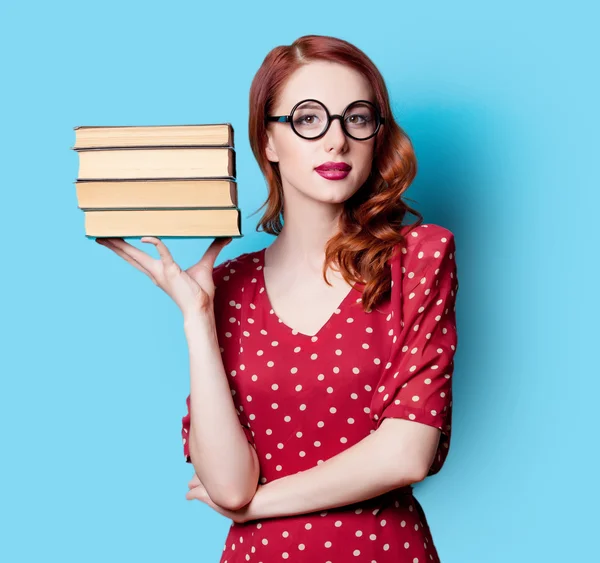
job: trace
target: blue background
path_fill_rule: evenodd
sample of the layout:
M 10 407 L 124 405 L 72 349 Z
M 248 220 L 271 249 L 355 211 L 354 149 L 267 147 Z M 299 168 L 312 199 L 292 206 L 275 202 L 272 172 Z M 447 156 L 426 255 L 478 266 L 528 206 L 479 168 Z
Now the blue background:
M 428 222 L 441 224 L 455 232 L 460 284 L 452 448 L 443 472 L 415 486 L 443 563 L 590 562 L 596 555 L 598 470 L 595 464 L 600 369 L 593 350 L 598 346 L 598 238 L 597 46 L 592 41 L 596 18 L 589 3 L 515 2 L 304 2 L 53 2 L 3 3 L 0 12 L 2 67 L 2 189 L 0 426 L 1 438 L 1 561 L 119 562 L 218 561 L 230 522 L 201 502 L 184 499 L 193 469 L 183 461 L 180 428 L 189 386 L 187 347 L 180 312 L 168 296 L 124 260 L 84 236 L 83 214 L 77 207 L 74 184 L 78 168 L 73 127 L 80 125 L 139 125 L 231 122 L 235 127 L 239 185 L 245 237 L 225 247 L 218 261 L 267 246 L 273 238 L 254 231 L 267 190 L 247 139 L 248 92 L 253 75 L 270 49 L 309 33 L 339 36 L 356 44 L 376 62 L 388 84 L 395 115 L 415 144 L 420 171 L 408 194 Z M 186 268 L 201 257 L 210 240 L 166 240 L 177 261 Z M 132 241 L 155 255 L 155 248 Z

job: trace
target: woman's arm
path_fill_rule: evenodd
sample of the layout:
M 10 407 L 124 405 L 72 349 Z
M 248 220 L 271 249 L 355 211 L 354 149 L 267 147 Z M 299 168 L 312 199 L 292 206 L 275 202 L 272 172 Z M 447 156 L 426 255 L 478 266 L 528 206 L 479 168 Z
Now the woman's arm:
M 436 428 L 411 421 L 390 418 L 382 422 L 379 428 L 356 444 L 318 465 L 305 471 L 284 477 L 260 486 L 243 515 L 244 521 L 301 514 L 343 506 L 369 499 L 422 480 L 426 477 L 437 447 L 440 431 Z
M 249 503 L 257 489 L 260 467 L 256 452 L 247 439 L 236 412 L 219 347 L 213 310 L 208 313 L 195 315 L 184 319 L 184 328 L 189 350 L 190 364 L 190 427 L 188 439 L 189 454 L 193 465 L 208 494 L 215 503 L 231 510 L 235 510 Z

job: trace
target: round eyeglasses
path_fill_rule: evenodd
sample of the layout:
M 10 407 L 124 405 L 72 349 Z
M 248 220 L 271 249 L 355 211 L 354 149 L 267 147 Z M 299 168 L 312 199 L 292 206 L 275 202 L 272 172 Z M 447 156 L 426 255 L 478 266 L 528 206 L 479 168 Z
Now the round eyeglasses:
M 278 116 L 266 116 L 266 121 L 273 122 L 289 122 L 293 131 L 303 139 L 317 139 L 325 135 L 334 119 L 340 119 L 341 126 L 345 134 L 349 137 L 356 140 L 368 140 L 378 133 L 381 124 L 385 123 L 385 118 L 381 116 L 375 105 L 371 102 L 366 100 L 360 100 L 353 102 L 346 107 L 342 114 L 331 115 L 323 103 L 314 99 L 309 99 L 298 102 L 292 109 L 290 115 Z

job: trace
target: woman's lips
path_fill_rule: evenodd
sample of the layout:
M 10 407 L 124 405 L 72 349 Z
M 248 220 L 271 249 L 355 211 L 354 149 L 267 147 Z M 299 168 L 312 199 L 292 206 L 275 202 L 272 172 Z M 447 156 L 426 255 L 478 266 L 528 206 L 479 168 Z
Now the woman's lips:
M 323 170 L 315 169 L 316 172 L 323 177 L 330 180 L 340 180 L 345 178 L 349 174 L 350 170 L 333 170 L 331 169 L 327 170 Z

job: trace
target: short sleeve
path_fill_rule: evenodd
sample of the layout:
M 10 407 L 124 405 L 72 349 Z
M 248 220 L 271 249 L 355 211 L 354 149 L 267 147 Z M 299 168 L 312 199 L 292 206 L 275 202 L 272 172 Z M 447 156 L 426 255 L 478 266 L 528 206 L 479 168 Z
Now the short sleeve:
M 217 333 L 221 333 L 220 328 L 223 322 L 227 322 L 228 331 L 233 333 L 240 323 L 229 323 L 230 318 L 223 318 L 227 316 L 228 287 L 224 282 L 229 282 L 229 274 L 233 271 L 232 268 L 240 257 L 225 262 L 213 268 L 213 280 L 215 284 L 215 295 L 214 299 L 215 319 L 217 327 Z M 190 413 L 190 395 L 188 394 L 186 401 L 186 413 L 182 418 L 181 434 L 183 447 L 184 458 L 187 463 L 191 463 L 191 458 L 189 452 L 189 434 L 191 418 Z M 254 440 L 252 434 L 246 415 L 242 412 L 236 403 L 236 409 L 240 423 L 246 435 L 248 441 L 254 445 Z M 232 338 L 227 341 L 232 344 L 239 343 L 238 335 L 232 334 Z M 225 352 L 221 346 L 221 353 Z
M 372 400 L 371 413 L 377 429 L 385 418 L 402 418 L 433 426 L 442 432 L 435 457 L 427 475 L 438 473 L 447 458 L 451 434 L 452 398 L 452 380 L 457 339 L 455 305 L 458 289 L 454 236 L 452 232 L 438 225 L 428 224 L 417 227 L 407 234 L 407 245 L 392 258 L 392 314 L 401 317 L 394 322 L 397 338 L 393 339 L 391 354 Z

